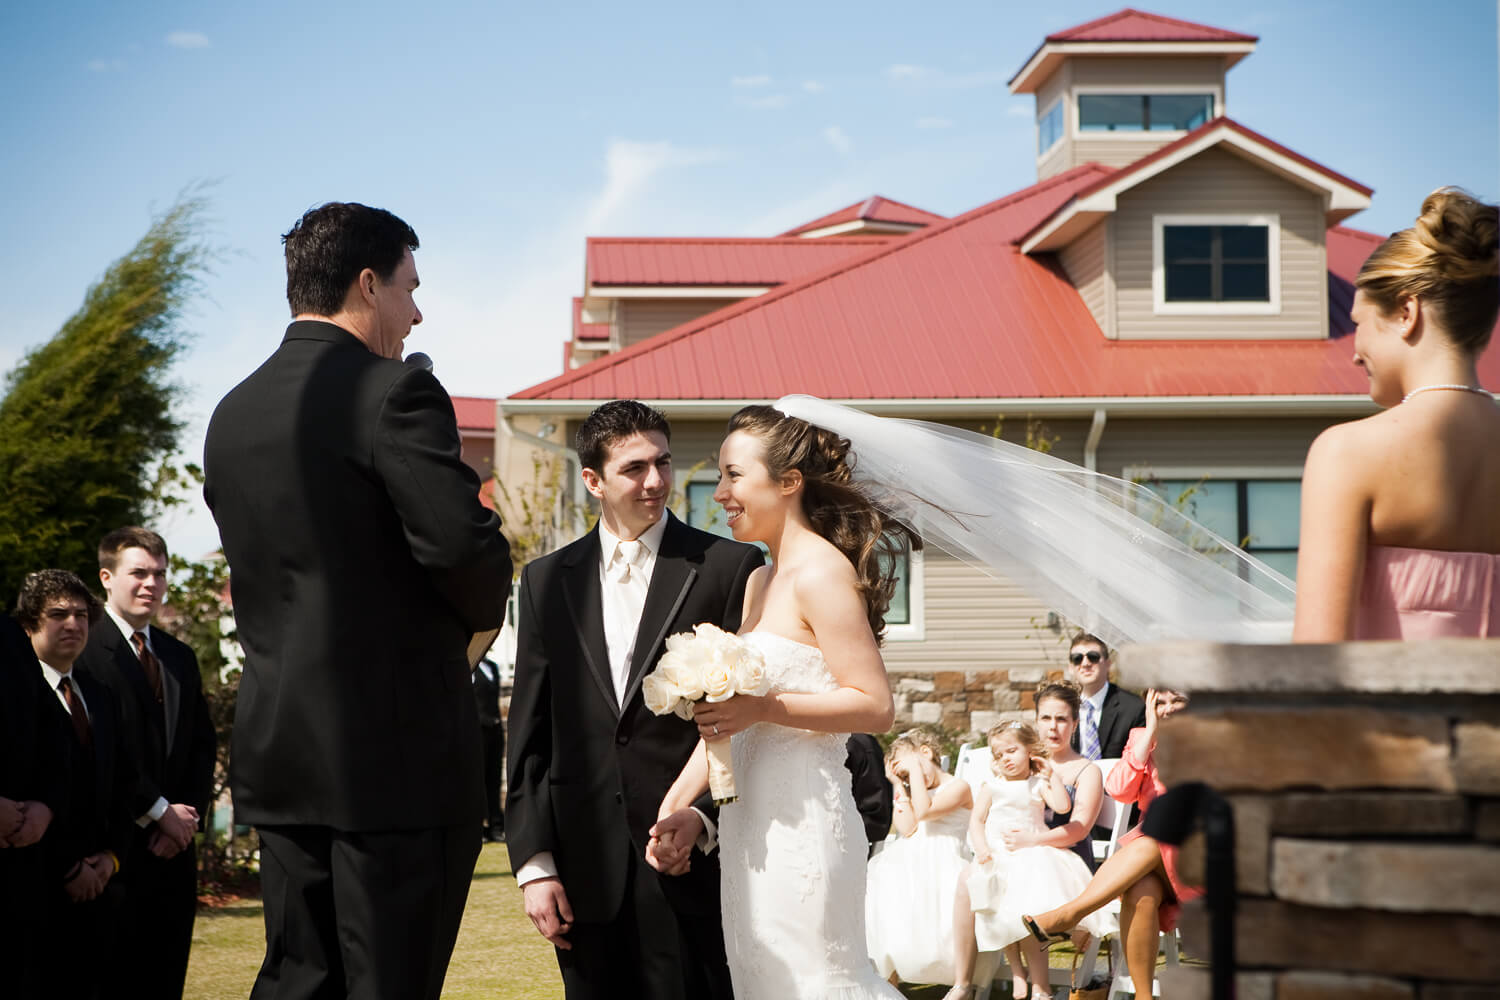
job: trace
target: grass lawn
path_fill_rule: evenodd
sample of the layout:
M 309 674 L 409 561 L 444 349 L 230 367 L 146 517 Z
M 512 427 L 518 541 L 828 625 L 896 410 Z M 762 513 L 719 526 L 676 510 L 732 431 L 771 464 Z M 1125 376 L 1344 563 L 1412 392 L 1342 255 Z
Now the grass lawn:
M 562 1000 L 563 993 L 551 946 L 538 935 L 525 915 L 504 844 L 486 844 L 479 857 L 459 937 L 449 969 L 443 996 L 455 1000 Z M 258 899 L 234 904 L 215 910 L 200 910 L 197 918 L 185 995 L 192 1000 L 243 1000 L 248 996 L 264 951 L 262 909 Z M 947 986 L 904 987 L 903 992 L 912 1000 L 941 1000 Z M 1065 966 L 1071 963 L 1071 950 L 1061 947 L 1054 949 L 1052 965 Z M 1001 987 L 992 995 L 999 998 L 1008 992 Z

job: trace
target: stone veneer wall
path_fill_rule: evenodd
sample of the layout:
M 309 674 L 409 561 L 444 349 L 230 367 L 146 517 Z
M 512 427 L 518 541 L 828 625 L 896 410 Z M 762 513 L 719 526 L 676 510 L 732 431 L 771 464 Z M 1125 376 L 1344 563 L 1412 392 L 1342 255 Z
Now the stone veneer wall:
M 1013 720 L 1034 722 L 1034 693 L 1043 681 L 1062 679 L 1062 670 L 1036 666 L 1001 670 L 911 672 L 891 671 L 889 676 L 894 695 L 896 716 L 895 730 L 919 724 L 940 724 L 949 730 L 970 738 L 980 737 L 994 725 Z
M 1196 643 L 1144 645 L 1123 649 L 1117 661 L 1124 686 L 1184 688 L 1193 694 L 1190 710 L 1162 726 L 1156 760 L 1166 783 L 1202 780 L 1227 796 L 1234 807 L 1238 901 L 1236 914 L 1237 994 L 1239 1000 L 1466 1000 L 1500 997 L 1500 641 L 1449 639 L 1423 642 L 1251 647 Z M 1184 966 L 1162 972 L 1163 995 L 1170 1000 L 1209 997 L 1208 973 Z M 1208 956 L 1208 913 L 1198 902 L 1185 907 L 1180 926 L 1186 953 Z M 1195 851 L 1183 851 L 1185 872 Z

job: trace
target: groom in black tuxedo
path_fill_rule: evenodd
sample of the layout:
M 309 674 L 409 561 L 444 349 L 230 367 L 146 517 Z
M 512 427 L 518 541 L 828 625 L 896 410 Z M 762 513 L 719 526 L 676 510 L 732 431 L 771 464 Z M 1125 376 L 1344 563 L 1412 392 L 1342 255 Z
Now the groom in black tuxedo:
M 267 951 L 251 997 L 355 997 L 438 1000 L 470 885 L 484 810 L 478 726 L 466 649 L 473 633 L 501 626 L 513 569 L 498 517 L 479 502 L 479 478 L 463 461 L 452 401 L 429 370 L 400 361 L 406 336 L 422 317 L 415 304 L 417 234 L 392 213 L 356 204 L 331 203 L 307 212 L 284 238 L 292 322 L 277 350 L 218 404 L 206 434 L 204 496 L 217 522 L 231 574 L 235 620 L 246 655 L 231 744 L 230 778 L 237 820 L 254 824 L 260 836 Z
M 666 637 L 709 621 L 732 632 L 739 628 L 746 580 L 764 561 L 758 549 L 686 526 L 665 509 L 672 484 L 669 424 L 661 413 L 638 402 L 618 399 L 596 409 L 579 427 L 576 444 L 587 489 L 600 503 L 600 523 L 584 537 L 526 566 L 519 588 L 518 652 L 509 719 L 507 841 L 529 918 L 555 947 L 568 1000 L 732 998 L 719 909 L 719 867 L 711 848 L 714 812 L 706 797 L 700 803 L 701 834 L 686 873 L 662 875 L 644 860 L 658 807 L 699 741 L 696 727 L 674 715 L 654 716 L 644 705 L 639 685 L 661 656 Z

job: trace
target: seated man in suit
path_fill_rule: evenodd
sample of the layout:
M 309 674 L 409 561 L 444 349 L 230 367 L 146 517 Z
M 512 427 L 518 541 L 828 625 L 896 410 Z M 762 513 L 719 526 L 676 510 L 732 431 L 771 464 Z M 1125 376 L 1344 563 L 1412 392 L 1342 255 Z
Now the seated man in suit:
M 45 837 L 43 896 L 37 916 L 39 961 L 47 973 L 47 996 L 60 998 L 94 997 L 106 973 L 114 969 L 120 897 L 117 879 L 130 835 L 129 799 L 137 781 L 122 729 L 118 704 L 109 689 L 72 669 L 87 641 L 91 621 L 100 615 L 99 605 L 76 574 L 50 568 L 27 575 L 17 599 L 15 617 L 29 637 L 44 681 L 53 695 L 39 702 L 45 725 L 64 725 L 69 731 L 68 810 Z
M 1073 680 L 1080 685 L 1080 719 L 1072 741 L 1074 750 L 1093 760 L 1118 758 L 1123 754 L 1131 729 L 1145 726 L 1145 706 L 1142 698 L 1111 683 L 1109 677 L 1112 661 L 1110 649 L 1102 640 L 1091 634 L 1079 632 L 1071 641 L 1069 656 L 1070 672 Z M 1107 840 L 1111 834 L 1107 828 L 1096 826 L 1091 834 L 1094 839 Z M 1138 814 L 1133 809 L 1131 823 L 1137 822 Z
M 136 828 L 124 864 L 125 910 L 121 976 L 142 994 L 165 1000 L 182 995 L 197 904 L 197 863 L 194 839 L 200 816 L 207 814 L 216 754 L 216 736 L 203 693 L 198 663 L 192 649 L 151 622 L 166 597 L 168 556 L 164 539 L 154 531 L 132 526 L 109 532 L 98 546 L 99 577 L 106 594 L 105 617 L 91 632 L 77 669 L 110 688 L 121 705 L 125 733 L 139 777 L 131 806 Z

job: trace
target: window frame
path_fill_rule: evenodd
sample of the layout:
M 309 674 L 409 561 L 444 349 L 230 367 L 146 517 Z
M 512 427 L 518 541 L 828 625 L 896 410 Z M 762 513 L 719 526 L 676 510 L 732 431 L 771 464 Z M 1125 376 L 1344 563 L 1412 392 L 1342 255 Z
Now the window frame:
M 1181 129 L 1150 131 L 1145 130 L 1131 131 L 1086 131 L 1082 128 L 1078 97 L 1087 96 L 1151 96 L 1162 95 L 1207 94 L 1212 96 L 1215 108 L 1209 122 L 1227 116 L 1224 89 L 1221 85 L 1185 84 L 1157 85 L 1147 86 L 1093 85 L 1076 85 L 1070 88 L 1065 127 L 1073 140 L 1096 141 L 1148 141 L 1164 138 L 1171 141 L 1188 134 L 1190 130 Z
M 1068 135 L 1069 126 L 1066 94 L 1058 96 L 1045 110 L 1037 116 L 1034 123 L 1036 136 L 1036 144 L 1038 151 L 1035 158 L 1041 160 L 1052 154 Z M 1061 111 L 1061 119 L 1057 135 L 1053 142 L 1043 150 L 1040 145 L 1042 124 L 1054 111 Z
M 1236 486 L 1238 525 L 1245 529 L 1236 537 L 1227 540 L 1240 547 L 1248 531 L 1249 510 L 1247 505 L 1238 501 L 1246 498 L 1242 485 L 1253 481 L 1272 482 L 1292 481 L 1299 485 L 1299 502 L 1304 469 L 1300 466 L 1231 466 L 1197 465 L 1156 466 L 1142 463 L 1123 467 L 1123 478 L 1149 489 L 1152 482 L 1177 481 L 1220 483 L 1234 482 Z M 1258 551 L 1300 553 L 1300 526 L 1297 547 L 1265 546 L 1244 549 L 1254 556 Z
M 1215 315 L 1226 316 L 1277 315 L 1281 314 L 1281 229 L 1279 213 L 1228 214 L 1214 213 L 1172 213 L 1152 215 L 1152 291 L 1153 313 L 1157 315 Z M 1267 229 L 1268 300 L 1263 302 L 1247 301 L 1211 302 L 1170 302 L 1166 300 L 1165 247 L 1165 229 L 1170 226 L 1263 226 Z

